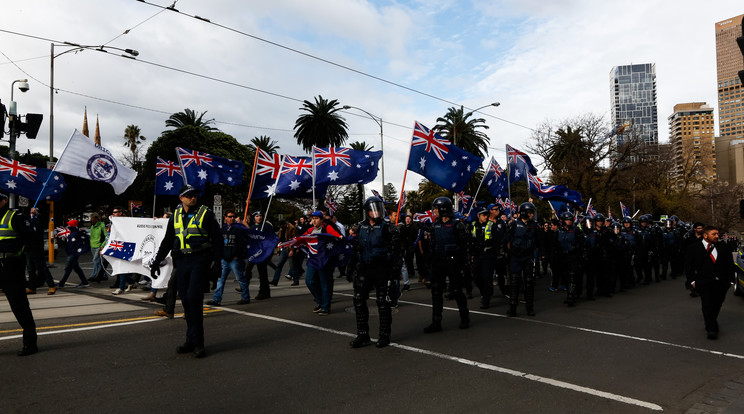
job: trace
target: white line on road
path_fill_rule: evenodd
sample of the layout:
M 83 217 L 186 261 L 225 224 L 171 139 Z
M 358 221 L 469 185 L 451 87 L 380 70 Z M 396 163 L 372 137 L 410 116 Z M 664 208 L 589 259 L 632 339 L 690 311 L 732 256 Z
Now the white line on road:
M 611 336 L 638 341 L 668 346 L 683 349 L 706 353 L 721 356 L 739 359 L 744 359 L 744 355 L 736 354 L 679 344 L 658 340 L 640 337 L 624 334 L 587 328 L 544 321 L 532 318 L 510 318 L 504 315 L 480 311 L 470 310 L 470 314 L 478 314 L 493 317 L 504 318 L 521 321 L 570 329 L 603 335 Z M 418 306 L 431 308 L 430 304 L 399 300 L 398 302 Z M 353 295 L 338 292 L 334 292 L 334 295 L 346 296 L 353 297 Z M 444 307 L 445 310 L 458 311 L 458 308 Z
M 612 400 L 631 405 L 634 405 L 656 411 L 663 411 L 662 407 L 656 404 L 635 399 L 562 381 L 531 374 L 479 362 L 424 349 L 404 345 L 392 342 L 390 346 L 409 351 L 479 368 L 534 381 L 549 385 L 595 396 L 606 399 Z M 227 308 L 218 308 L 224 310 L 222 311 L 268 320 L 312 329 L 320 331 L 353 338 L 357 335 L 351 333 L 327 328 L 302 322 Z

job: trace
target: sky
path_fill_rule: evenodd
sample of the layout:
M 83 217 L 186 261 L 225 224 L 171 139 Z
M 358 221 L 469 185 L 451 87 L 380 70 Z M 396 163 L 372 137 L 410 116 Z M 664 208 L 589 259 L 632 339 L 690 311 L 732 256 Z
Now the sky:
M 656 63 L 660 142 L 668 141 L 668 117 L 679 102 L 706 102 L 717 110 L 714 23 L 744 13 L 742 0 L 694 1 L 629 0 L 622 2 L 587 0 L 425 0 L 394 1 L 334 0 L 213 1 L 177 0 L 178 13 L 133 0 L 29 0 L 4 4 L 0 29 L 22 35 L 0 32 L 0 99 L 7 105 L 13 80 L 29 79 L 29 92 L 13 91 L 19 114 L 40 113 L 45 117 L 36 140 L 20 138 L 16 150 L 49 154 L 51 42 L 108 47 L 109 54 L 89 50 L 65 53 L 70 47 L 54 46 L 54 156 L 59 156 L 74 129 L 81 129 L 86 107 L 92 136 L 98 116 L 103 146 L 121 157 L 125 151 L 123 133 L 128 124 L 138 125 L 147 145 L 161 135 L 168 115 L 190 108 L 215 119 L 217 128 L 247 145 L 256 136 L 267 135 L 278 142 L 281 154 L 304 155 L 292 134 L 303 101 L 319 96 L 362 109 L 383 119 L 385 180 L 401 190 L 414 120 L 432 128 L 449 107 L 463 105 L 470 110 L 498 101 L 501 106 L 484 108 L 479 114 L 488 124 L 489 154 L 504 166 L 506 143 L 523 150 L 531 142 L 532 128 L 548 120 L 556 121 L 591 112 L 610 120 L 610 71 L 613 66 L 641 63 Z M 379 125 L 360 110 L 341 111 L 349 126 L 349 142 L 364 141 L 380 149 Z M 121 58 L 116 48 L 138 50 L 137 60 Z M 414 189 L 422 177 L 409 173 L 405 189 Z M 171 6 L 172 0 L 147 0 L 160 6 Z M 380 179 L 367 187 L 380 188 Z M 211 24 L 190 16 L 208 19 Z

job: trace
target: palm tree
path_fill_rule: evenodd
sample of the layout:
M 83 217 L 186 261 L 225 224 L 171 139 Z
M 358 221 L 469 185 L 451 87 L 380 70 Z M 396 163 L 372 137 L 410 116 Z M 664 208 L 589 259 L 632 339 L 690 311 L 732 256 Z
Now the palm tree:
M 255 137 L 251 140 L 251 144 L 247 146 L 249 150 L 253 155 L 255 152 L 257 147 L 269 153 L 275 153 L 279 150 L 279 146 L 277 141 L 273 140 L 268 136 L 263 136 Z
M 204 120 L 203 118 L 208 111 L 198 114 L 192 109 L 187 108 L 182 112 L 178 112 L 171 115 L 165 122 L 166 127 L 180 128 L 188 126 L 192 126 L 207 131 L 214 131 L 218 129 L 211 126 L 214 122 L 214 119 L 210 119 Z
M 354 150 L 367 151 L 371 151 L 374 147 L 362 141 L 356 141 L 349 144 L 350 148 Z M 364 210 L 363 207 L 365 199 L 364 194 L 364 184 L 357 184 L 357 189 L 359 196 L 359 204 L 362 208 L 362 212 Z M 361 218 L 364 219 L 364 217 Z
M 294 128 L 295 132 L 294 136 L 305 151 L 309 153 L 313 146 L 322 147 L 336 147 L 343 146 L 348 138 L 347 125 L 345 121 L 341 116 L 336 113 L 342 109 L 337 100 L 327 100 L 318 95 L 315 99 L 315 104 L 305 100 L 303 106 L 300 110 L 308 112 L 298 117 Z
M 139 153 L 140 145 L 146 138 L 142 135 L 139 127 L 133 124 L 127 126 L 125 130 L 124 135 L 125 141 L 124 146 L 127 146 L 131 152 L 131 162 L 133 167 L 137 166 L 139 162 Z
M 434 126 L 433 130 L 446 138 L 456 146 L 484 159 L 487 152 L 487 146 L 491 141 L 484 132 L 477 130 L 480 128 L 486 129 L 490 128 L 485 124 L 485 119 L 481 118 L 475 118 L 469 119 L 473 112 L 464 113 L 462 105 L 460 108 L 450 107 L 444 117 L 440 117 L 436 119 L 437 124 Z

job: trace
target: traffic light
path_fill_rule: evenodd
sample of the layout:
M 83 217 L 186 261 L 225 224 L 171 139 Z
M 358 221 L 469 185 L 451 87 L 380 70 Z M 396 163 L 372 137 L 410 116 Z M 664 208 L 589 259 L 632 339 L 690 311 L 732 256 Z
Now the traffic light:
M 5 123 L 7 115 L 6 107 L 0 102 L 0 137 L 1 139 L 4 135 Z
M 28 139 L 35 139 L 37 135 L 39 129 L 43 118 L 43 114 L 39 114 L 27 113 L 26 116 L 26 123 L 19 122 L 20 126 L 17 131 L 20 133 L 25 133 Z

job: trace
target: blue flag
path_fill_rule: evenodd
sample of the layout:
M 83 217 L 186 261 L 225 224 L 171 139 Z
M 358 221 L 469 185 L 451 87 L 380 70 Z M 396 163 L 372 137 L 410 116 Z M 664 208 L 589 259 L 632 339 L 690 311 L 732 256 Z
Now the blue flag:
M 245 230 L 248 241 L 246 255 L 247 260 L 252 263 L 261 263 L 270 257 L 278 243 L 278 238 L 275 234 L 268 232 L 264 232 L 254 229 L 246 228 L 242 226 Z
M 102 253 L 103 255 L 117 258 L 125 260 L 130 261 L 134 254 L 136 246 L 136 243 L 132 242 L 127 242 L 119 240 L 109 240 L 108 244 L 105 248 Z
M 482 163 L 483 159 L 453 145 L 447 140 L 427 128 L 419 122 L 415 122 L 408 164 L 407 169 L 422 175 L 439 186 L 454 192 L 459 192 L 463 190 L 471 177 Z
M 274 185 L 273 194 L 286 198 L 308 198 L 312 197 L 312 158 L 299 156 L 296 157 L 284 155 L 280 174 Z M 319 198 L 325 196 L 326 185 L 316 186 L 316 194 Z
M 527 154 L 516 149 L 507 144 L 506 146 L 507 150 L 507 159 L 509 170 L 509 180 L 510 184 L 520 180 L 527 180 L 526 174 L 528 173 L 534 175 L 538 172 L 532 163 L 530 158 Z
M 244 167 L 242 162 L 178 147 L 177 152 L 182 170 L 185 176 L 185 180 L 188 184 L 193 186 L 198 189 L 204 189 L 207 183 L 217 184 L 220 183 L 232 186 L 241 185 Z
M 255 170 L 255 175 L 253 178 L 253 186 L 250 199 L 263 199 L 267 198 L 273 194 L 273 190 L 280 173 L 282 164 L 280 155 L 275 153 L 269 153 L 257 147 L 257 154 Z
M 495 159 L 492 156 L 488 170 L 484 178 L 484 182 L 488 190 L 492 197 L 508 197 L 508 186 L 507 177 L 503 170 Z
M 178 195 L 179 191 L 184 184 L 183 177 L 180 165 L 174 162 L 166 160 L 160 157 L 157 157 L 156 167 L 155 188 L 155 195 Z
M 623 218 L 632 216 L 631 215 L 630 212 L 629 207 L 625 206 L 622 202 L 620 202 L 620 206 L 622 215 Z
M 364 151 L 338 147 L 320 148 L 314 147 L 315 169 L 315 181 L 316 185 L 325 185 L 366 184 L 375 179 L 377 175 L 379 161 L 382 155 L 382 151 Z
M 20 163 L 16 160 L 11 160 L 4 157 L 0 156 L 0 188 L 11 193 L 16 194 L 34 200 L 38 199 L 54 201 L 59 200 L 66 188 L 66 184 L 62 175 L 51 170 Z
M 543 185 L 541 181 L 536 177 L 528 173 L 527 176 L 530 193 L 543 200 L 557 200 L 571 203 L 582 208 L 584 205 L 581 194 L 562 185 L 553 185 L 549 186 Z

